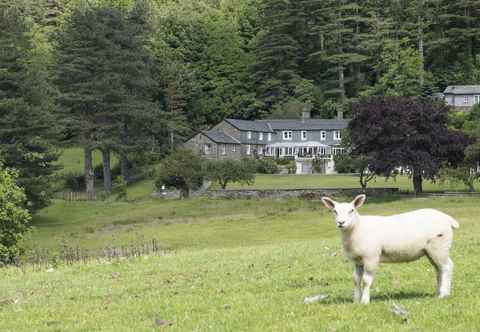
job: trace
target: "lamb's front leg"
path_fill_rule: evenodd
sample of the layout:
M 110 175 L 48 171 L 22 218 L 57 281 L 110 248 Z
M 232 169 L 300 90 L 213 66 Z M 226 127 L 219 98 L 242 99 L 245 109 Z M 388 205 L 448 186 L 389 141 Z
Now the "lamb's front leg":
M 355 264 L 353 273 L 354 287 L 353 299 L 354 303 L 356 303 L 360 302 L 362 294 L 362 289 L 361 285 L 364 269 L 362 265 L 359 265 Z
M 364 259 L 364 270 L 362 278 L 363 282 L 363 289 L 361 299 L 361 303 L 364 304 L 368 304 L 370 301 L 370 288 L 373 282 L 374 278 L 374 273 L 378 266 L 379 260 L 376 258 L 372 258 L 368 259 Z

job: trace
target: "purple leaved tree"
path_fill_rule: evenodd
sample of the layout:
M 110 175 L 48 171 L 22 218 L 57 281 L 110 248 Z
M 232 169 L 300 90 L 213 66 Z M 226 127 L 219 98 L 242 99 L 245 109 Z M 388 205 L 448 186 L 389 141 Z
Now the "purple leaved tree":
M 372 163 L 369 168 L 379 175 L 390 176 L 397 167 L 408 168 L 411 173 L 415 193 L 422 193 L 422 179 L 434 180 L 443 161 L 454 164 L 463 160 L 465 147 L 470 143 L 462 133 L 449 131 L 447 124 L 447 118 L 448 108 L 441 103 L 426 99 L 406 97 L 382 97 L 361 101 L 353 105 L 353 118 L 349 125 L 353 155 L 361 155 L 368 156 Z

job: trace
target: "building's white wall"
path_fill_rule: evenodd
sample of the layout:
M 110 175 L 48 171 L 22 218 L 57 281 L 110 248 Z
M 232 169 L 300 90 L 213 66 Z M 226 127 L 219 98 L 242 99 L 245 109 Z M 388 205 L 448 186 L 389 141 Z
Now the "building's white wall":
M 446 103 L 451 106 L 460 107 L 470 107 L 474 106 L 475 96 L 476 95 L 454 95 L 456 96 L 450 95 L 446 95 L 445 98 Z M 468 102 L 466 104 L 465 101 L 465 96 L 469 97 L 468 98 Z

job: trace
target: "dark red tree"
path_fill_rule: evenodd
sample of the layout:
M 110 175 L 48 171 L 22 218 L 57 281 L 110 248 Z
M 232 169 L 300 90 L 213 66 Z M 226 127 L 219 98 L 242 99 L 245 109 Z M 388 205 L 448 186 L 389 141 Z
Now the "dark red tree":
M 469 139 L 459 132 L 450 132 L 447 126 L 447 107 L 440 103 L 427 99 L 400 97 L 383 97 L 364 100 L 353 105 L 353 118 L 349 125 L 353 155 L 366 155 L 373 161 L 371 167 L 378 175 L 390 176 L 395 168 L 400 167 L 408 168 L 411 172 L 415 193 L 422 193 L 422 179 L 434 179 L 438 172 L 442 162 L 447 161 L 452 164 L 463 161 L 465 147 L 469 144 Z

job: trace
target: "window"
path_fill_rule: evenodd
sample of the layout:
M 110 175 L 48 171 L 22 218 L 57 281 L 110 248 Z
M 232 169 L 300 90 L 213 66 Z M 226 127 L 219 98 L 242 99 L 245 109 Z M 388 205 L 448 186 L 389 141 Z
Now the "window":
M 340 155 L 344 154 L 344 148 L 333 148 L 333 155 Z
M 301 131 L 301 139 L 303 140 L 307 140 L 307 131 Z
M 272 137 L 272 134 L 270 133 L 269 132 L 267 137 L 268 141 L 271 141 Z
M 236 152 L 236 146 L 234 143 L 232 146 L 232 152 Z
M 474 95 L 474 103 L 476 104 L 480 104 L 480 95 L 476 95 L 475 97 Z
M 325 147 L 319 147 L 318 152 L 319 155 L 324 155 L 326 154 L 326 150 Z
M 251 139 L 252 137 L 252 133 L 253 132 L 249 131 L 247 133 L 247 139 Z
M 466 94 L 466 96 L 464 96 L 464 104 L 468 104 L 469 100 L 469 98 Z
M 263 132 L 260 132 L 259 135 L 259 140 L 262 141 L 263 139 Z
M 325 131 L 321 131 L 320 133 L 320 137 L 322 141 L 326 140 L 326 136 L 327 136 Z
M 249 155 L 251 154 L 251 145 L 246 145 L 246 154 Z
M 334 140 L 341 140 L 341 132 L 339 130 L 335 130 L 337 131 L 334 131 Z
M 292 140 L 292 131 L 283 131 L 283 140 Z
M 226 155 L 226 144 L 223 144 L 221 147 L 221 151 L 222 155 Z
M 206 155 L 210 154 L 211 150 L 211 145 L 207 143 L 205 144 L 204 145 L 204 154 Z

